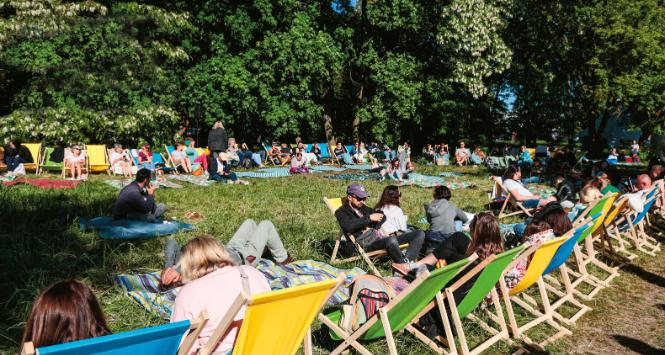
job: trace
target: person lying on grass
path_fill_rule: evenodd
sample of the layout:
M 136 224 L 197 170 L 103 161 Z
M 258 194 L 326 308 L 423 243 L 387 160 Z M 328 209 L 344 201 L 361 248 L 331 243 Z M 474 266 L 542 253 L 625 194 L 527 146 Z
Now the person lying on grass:
M 193 170 L 191 162 L 185 151 L 185 147 L 184 143 L 177 143 L 175 149 L 171 155 L 173 162 L 176 166 L 180 165 L 180 167 L 186 174 L 191 174 Z
M 243 265 L 256 266 L 261 258 L 265 250 L 269 250 L 271 254 L 277 263 L 286 264 L 290 263 L 294 261 L 289 255 L 275 227 L 271 222 L 266 220 L 262 221 L 258 224 L 252 219 L 247 219 L 241 225 L 226 246 L 225 249 L 231 259 L 235 265 Z M 181 273 L 182 266 L 180 263 L 182 256 L 182 252 L 180 247 L 175 240 L 171 238 L 167 240 L 165 247 L 165 267 L 161 274 L 161 284 L 164 286 L 170 286 L 178 283 L 182 280 Z
M 246 265 L 238 264 L 230 249 L 223 246 L 219 241 L 208 235 L 202 235 L 191 240 L 184 246 L 180 257 L 181 279 L 185 283 L 176 297 L 170 321 L 175 322 L 186 320 L 192 320 L 204 310 L 208 312 L 209 319 L 199 335 L 191 350 L 194 354 L 205 345 L 229 310 L 237 296 L 242 292 L 247 296 L 271 291 L 268 281 L 263 274 L 256 269 Z M 214 353 L 219 354 L 230 353 L 245 314 L 245 306 L 237 314 L 231 327 L 216 346 Z
M 23 333 L 22 343 L 32 342 L 35 348 L 65 343 L 112 334 L 106 323 L 106 319 L 98 301 L 91 289 L 80 281 L 71 281 L 63 281 L 52 284 L 43 291 L 34 302 Z
M 152 172 L 146 168 L 142 168 L 137 172 L 135 181 L 124 187 L 120 192 L 113 208 L 113 215 L 114 219 L 129 219 L 150 222 L 154 222 L 166 212 L 167 208 L 164 204 L 156 203 L 155 198 L 155 192 L 157 188 L 150 183 Z
M 366 252 L 385 249 L 392 260 L 397 263 L 407 263 L 416 259 L 423 244 L 424 240 L 424 235 L 420 234 L 402 235 L 387 235 L 381 230 L 382 224 L 386 221 L 386 216 L 382 211 L 373 209 L 367 206 L 365 202 L 369 195 L 362 184 L 352 183 L 347 188 L 347 192 L 346 203 L 336 210 L 335 215 L 338 222 L 344 233 L 353 235 L 358 243 Z M 405 256 L 400 249 L 400 244 L 408 243 L 408 248 Z

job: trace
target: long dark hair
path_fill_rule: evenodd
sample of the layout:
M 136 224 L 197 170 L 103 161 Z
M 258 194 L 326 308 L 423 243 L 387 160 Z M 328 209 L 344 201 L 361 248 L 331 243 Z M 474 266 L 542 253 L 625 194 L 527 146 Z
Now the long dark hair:
M 390 185 L 385 187 L 379 200 L 375 208 L 380 209 L 384 207 L 389 205 L 393 205 L 400 206 L 400 198 L 401 194 L 398 186 Z
M 486 212 L 482 212 L 477 214 L 471 222 L 470 225 L 472 240 L 467 250 L 467 257 L 476 252 L 481 260 L 486 258 L 492 254 L 497 254 L 504 251 L 503 241 L 500 232 L 498 221 L 492 213 Z
M 110 334 L 103 312 L 97 299 L 91 290 L 81 282 L 72 280 L 55 283 L 44 290 L 35 301 L 27 321 L 23 337 L 23 342 L 33 342 L 35 347 L 39 347 L 75 341 Z
M 569 218 L 567 213 L 561 208 L 559 209 L 555 209 L 546 213 L 545 215 L 541 217 L 541 220 L 547 223 L 552 228 L 555 235 L 557 236 L 561 236 L 563 235 L 573 228 L 572 224 Z

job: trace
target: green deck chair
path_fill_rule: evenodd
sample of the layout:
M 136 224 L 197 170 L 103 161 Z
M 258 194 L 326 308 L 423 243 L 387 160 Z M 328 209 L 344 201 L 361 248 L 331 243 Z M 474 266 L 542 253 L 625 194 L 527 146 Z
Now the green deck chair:
M 320 321 L 331 329 L 330 334 L 333 339 L 343 341 L 331 354 L 339 354 L 351 346 L 363 354 L 372 354 L 357 341 L 362 340 L 366 341 L 386 338 L 390 354 L 397 354 L 397 349 L 392 334 L 406 329 L 420 339 L 426 342 L 431 342 L 426 336 L 418 331 L 412 324 L 418 315 L 436 299 L 442 303 L 441 290 L 464 268 L 477 258 L 475 254 L 470 257 L 451 264 L 430 273 L 426 271 L 418 275 L 416 279 L 410 285 L 359 328 L 351 333 L 344 330 L 338 325 L 342 315 L 340 309 L 331 313 L 319 315 Z
M 509 340 L 508 330 L 495 286 L 509 265 L 521 252 L 530 247 L 527 242 L 517 247 L 497 255 L 489 256 L 453 284 L 445 289 L 445 294 L 449 309 L 449 317 L 444 316 L 445 310 L 440 308 L 447 340 L 452 352 L 456 354 L 455 339 L 451 329 L 449 318 L 451 318 L 456 331 L 460 346 L 460 353 L 465 354 L 478 354 L 502 339 Z M 492 335 L 474 348 L 470 350 L 462 324 L 462 319 L 468 317 L 477 323 Z M 496 313 L 490 313 L 490 318 L 500 326 L 498 330 L 471 314 L 489 293 L 491 296 Z M 459 303 L 455 301 L 454 292 L 468 282 L 474 283 Z M 478 275 L 475 281 L 471 279 Z
M 51 156 L 55 148 L 53 147 L 45 147 L 44 153 L 42 157 L 42 161 L 40 165 L 40 174 L 46 171 L 56 171 L 61 172 L 65 163 L 61 162 L 55 162 L 51 161 Z

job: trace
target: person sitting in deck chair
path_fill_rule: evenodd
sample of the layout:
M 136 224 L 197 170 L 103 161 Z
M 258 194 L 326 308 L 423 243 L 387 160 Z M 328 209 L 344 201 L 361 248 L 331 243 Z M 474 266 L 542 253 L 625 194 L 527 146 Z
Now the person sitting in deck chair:
M 556 197 L 552 196 L 543 199 L 539 195 L 535 195 L 528 190 L 521 182 L 521 169 L 515 165 L 510 165 L 504 174 L 503 179 L 503 184 L 506 189 L 516 201 L 520 202 L 526 208 L 535 208 L 546 205 L 551 202 L 556 201 Z
M 22 343 L 32 342 L 35 348 L 43 347 L 92 338 L 112 334 L 106 323 L 106 319 L 98 300 L 92 290 L 81 282 L 72 280 L 57 282 L 45 288 L 34 302 L 25 326 Z
M 10 173 L 14 172 L 21 164 L 26 163 L 32 163 L 36 157 L 33 157 L 30 151 L 27 147 L 22 145 L 19 140 L 12 141 L 4 147 L 4 160 L 7 167 L 7 172 Z
M 65 169 L 70 170 L 72 180 L 85 180 L 87 176 L 81 173 L 85 165 L 86 159 L 85 155 L 82 151 L 81 147 L 77 145 L 73 145 L 71 148 L 71 153 L 65 156 L 64 161 Z
M 460 166 L 468 164 L 469 159 L 471 154 L 470 155 L 469 149 L 465 147 L 465 142 L 461 141 L 459 144 L 460 146 L 456 150 L 455 155 L 457 164 Z
M 346 149 L 342 144 L 342 143 L 338 141 L 336 146 L 333 150 L 334 155 L 345 164 L 349 165 L 353 165 L 354 163 L 349 153 Z
M 423 244 L 424 238 L 414 235 L 389 236 L 382 232 L 381 227 L 387 218 L 383 212 L 374 210 L 364 203 L 369 195 L 361 184 L 354 183 L 347 186 L 347 203 L 343 204 L 335 213 L 336 218 L 344 233 L 353 235 L 356 239 L 357 243 L 366 251 L 372 251 L 385 249 L 392 260 L 397 263 L 407 263 L 416 259 Z M 400 244 L 409 242 L 406 254 L 405 256 L 400 249 Z
M 110 155 L 110 163 L 114 173 L 117 174 L 121 174 L 125 177 L 131 177 L 132 173 L 131 168 L 131 162 L 129 157 L 123 149 L 122 145 L 116 143 Z
M 135 181 L 124 187 L 120 192 L 114 206 L 113 213 L 114 219 L 126 219 L 139 220 L 149 222 L 154 222 L 166 212 L 167 208 L 164 204 L 155 202 L 155 191 L 157 187 L 152 185 L 150 181 L 152 174 L 150 170 L 143 168 L 138 171 L 136 175 Z
M 191 162 L 185 150 L 185 144 L 180 142 L 176 144 L 175 150 L 171 153 L 171 157 L 174 163 L 177 167 L 179 165 L 186 174 L 191 174 L 193 170 Z
M 291 161 L 292 157 L 292 150 L 288 145 L 287 143 L 282 143 L 280 148 L 279 149 L 280 154 L 279 155 L 280 165 L 283 166 L 287 165 Z
M 289 172 L 292 174 L 304 174 L 309 173 L 309 169 L 306 165 L 306 161 L 303 157 L 303 153 L 299 152 L 292 158 L 291 165 Z

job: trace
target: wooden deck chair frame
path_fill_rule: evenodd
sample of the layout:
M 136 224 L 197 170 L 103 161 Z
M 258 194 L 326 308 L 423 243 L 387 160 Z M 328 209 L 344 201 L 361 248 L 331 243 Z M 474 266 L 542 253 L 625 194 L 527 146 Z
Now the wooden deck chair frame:
M 334 152 L 334 147 L 327 143 L 328 153 L 330 156 L 330 161 L 334 163 L 335 164 L 342 166 L 343 164 L 339 158 L 338 158 Z
M 168 145 L 164 145 L 166 156 L 167 154 L 167 158 L 165 161 L 169 164 L 171 168 L 175 173 L 177 175 L 181 174 L 180 173 L 178 169 L 180 166 L 180 164 L 176 164 L 172 157 L 171 152 Z M 175 146 L 172 146 L 174 150 L 175 150 Z M 157 154 L 154 151 L 153 154 Z
M 186 355 L 190 353 L 190 351 L 204 327 L 207 323 L 209 319 L 208 313 L 204 310 L 192 321 L 190 322 L 189 331 L 184 337 L 178 349 L 177 355 Z M 23 355 L 36 355 L 37 353 L 35 346 L 32 342 L 27 342 L 23 344 L 20 354 Z
M 226 314 L 219 323 L 215 330 L 204 347 L 199 350 L 199 355 L 211 355 L 224 335 L 232 324 L 235 317 L 242 308 L 246 306 L 251 308 L 254 296 L 247 295 L 241 290 L 240 294 L 236 297 Z M 331 287 L 325 298 L 314 315 L 314 320 L 317 314 L 319 314 L 327 302 L 343 284 L 346 276 L 343 272 L 338 277 L 335 282 Z M 303 345 L 304 354 L 311 355 L 312 353 L 311 328 L 304 334 Z M 277 291 L 273 291 L 257 295 L 259 296 L 268 295 L 277 292 L 297 292 L 297 289 L 304 287 L 310 287 L 314 284 L 308 284 Z M 235 347 L 240 339 L 243 325 L 241 325 L 234 347 L 233 355 L 237 353 Z M 251 324 L 251 319 L 244 318 L 243 323 Z M 319 284 L 327 282 L 325 281 L 316 283 Z
M 72 154 L 71 147 L 67 147 L 64 149 L 63 164 L 62 171 L 61 173 L 62 179 L 65 179 L 70 170 L 68 166 L 66 164 L 66 160 L 67 156 Z M 85 154 L 85 161 L 81 173 L 90 174 L 89 159 L 88 153 L 86 148 L 85 146 L 81 146 L 81 154 Z
M 602 226 L 602 235 L 599 239 L 600 247 L 605 251 L 607 256 L 611 258 L 620 259 L 631 261 L 638 257 L 638 255 L 629 250 L 627 246 L 631 245 L 630 241 L 626 239 L 620 229 L 620 225 L 630 218 L 630 210 L 628 206 L 628 195 L 623 195 L 616 199 L 605 221 Z
M 524 214 L 532 218 L 532 212 L 536 209 L 528 209 L 523 206 L 522 203 L 517 201 L 513 198 L 511 193 L 506 189 L 501 180 L 501 177 L 494 177 L 494 176 L 490 178 L 495 182 L 495 189 L 498 193 L 500 191 L 503 196 L 505 196 L 505 200 L 502 205 L 497 218 L 500 219 L 511 216 L 515 216 Z M 508 213 L 504 213 L 509 206 L 509 203 L 516 211 Z
M 512 343 L 497 290 L 496 292 L 496 284 L 506 270 L 508 264 L 531 247 L 528 242 L 521 245 L 497 255 L 492 254 L 479 263 L 452 284 L 444 289 L 445 297 L 448 303 L 452 325 L 448 317 L 443 300 L 437 304 L 443 325 L 447 343 L 450 352 L 440 349 L 441 353 L 457 354 L 458 350 L 455 344 L 455 337 L 451 331 L 454 325 L 460 345 L 459 352 L 463 354 L 478 354 L 485 350 L 499 341 L 503 340 Z M 483 297 L 489 293 L 491 297 L 495 312 L 490 312 L 488 307 L 485 311 L 491 320 L 498 325 L 498 329 L 493 327 L 471 313 L 482 301 L 470 303 L 471 309 L 467 304 L 467 297 L 471 297 L 475 301 L 478 297 L 477 284 L 481 290 Z M 492 335 L 470 350 L 462 324 L 463 317 L 468 318 Z M 454 293 L 477 275 L 479 276 L 459 304 L 455 300 Z M 486 280 L 478 284 L 487 270 L 491 270 L 491 275 L 497 276 L 497 280 L 488 285 Z M 466 313 L 461 317 L 459 311 L 461 306 L 467 306 Z M 486 293 L 483 288 L 489 288 Z M 498 266 L 500 270 L 496 271 Z
M 43 147 L 39 163 L 39 171 L 38 173 L 36 172 L 37 175 L 42 175 L 45 173 L 45 169 L 47 156 L 49 156 L 49 153 L 53 151 L 55 148 L 49 152 L 50 148 L 48 147 Z M 62 170 L 64 167 L 64 156 L 63 158 L 63 163 L 58 164 L 61 166 L 59 168 Z M 50 170 L 47 167 L 46 171 Z M 62 171 L 61 174 L 62 176 Z
M 266 167 L 268 164 L 274 165 L 272 166 L 277 166 L 272 159 L 270 155 L 270 151 L 272 146 L 268 147 L 265 144 L 261 143 L 261 145 L 265 152 L 265 163 Z
M 647 219 L 648 211 L 644 211 L 642 219 L 635 224 L 634 220 L 639 214 L 633 211 L 631 211 L 626 219 L 628 226 L 628 230 L 624 233 L 632 243 L 634 248 L 650 256 L 655 256 L 661 250 L 659 242 L 646 233 L 645 226 L 648 222 Z M 645 209 L 650 209 L 658 198 L 658 194 L 656 193 L 645 201 L 644 206 Z
M 343 339 L 341 344 L 336 347 L 330 354 L 335 355 L 345 352 L 350 347 L 365 355 L 371 355 L 371 352 L 358 342 L 363 339 L 362 338 L 377 322 L 381 322 L 385 338 L 388 345 L 388 350 L 389 354 L 394 355 L 398 354 L 393 335 L 397 330 L 393 328 L 394 324 L 391 324 L 390 317 L 390 312 L 419 287 L 428 279 L 431 273 L 426 270 L 417 274 L 415 279 L 408 286 L 386 305 L 357 329 L 351 333 L 347 332 L 325 315 L 319 314 L 320 321 Z M 444 352 L 444 349 L 438 346 L 430 339 L 413 325 L 427 313 L 438 305 L 443 305 L 443 298 L 440 292 L 437 292 L 434 299 L 427 304 L 402 330 L 406 329 L 416 337 L 437 352 Z M 457 266 L 449 265 L 457 269 L 449 278 L 452 279 L 464 270 L 472 265 L 478 257 L 474 254 L 458 262 Z
M 593 243 L 593 235 L 603 224 L 609 211 L 618 195 L 613 193 L 609 193 L 587 209 L 587 214 L 596 212 L 601 214 L 594 222 L 594 226 L 587 232 L 583 233 L 573 250 L 577 270 L 569 270 L 569 274 L 575 277 L 571 284 L 574 289 L 577 296 L 587 301 L 592 300 L 599 291 L 604 288 L 609 286 L 609 284 L 615 277 L 619 276 L 618 267 L 611 267 L 603 262 L 596 258 L 596 253 Z M 606 278 L 602 279 L 589 272 L 587 268 L 589 263 L 609 274 Z M 579 286 L 584 284 L 591 287 L 591 291 L 587 293 L 580 290 Z M 586 250 L 582 250 L 582 242 Z M 597 208 L 601 209 L 599 212 Z
M 380 277 L 382 276 L 381 274 L 372 261 L 372 258 L 382 257 L 388 255 L 385 249 L 368 252 L 366 252 L 362 246 L 358 243 L 353 235 L 344 233 L 340 226 L 339 232 L 337 235 L 331 256 L 330 263 L 334 264 L 350 262 L 363 259 L 371 269 L 372 273 Z M 352 243 L 356 251 L 359 255 L 350 257 L 343 259 L 336 259 L 342 242 L 342 238 L 346 238 L 348 242 Z M 332 201 L 335 200 L 324 197 L 323 202 L 332 214 L 334 217 L 336 209 L 340 207 L 333 205 Z M 406 249 L 409 245 L 407 244 L 400 245 L 400 249 Z M 342 205 L 346 203 L 346 197 L 341 198 Z
M 88 167 L 88 173 L 92 173 L 94 169 L 93 167 L 98 165 L 93 165 L 90 152 L 90 146 L 92 146 L 100 149 L 99 152 L 102 153 L 105 161 L 105 163 L 99 166 L 107 166 L 104 170 L 108 176 L 111 176 L 111 170 L 110 157 L 108 154 L 108 148 L 103 144 L 97 145 L 85 145 L 87 155 Z

